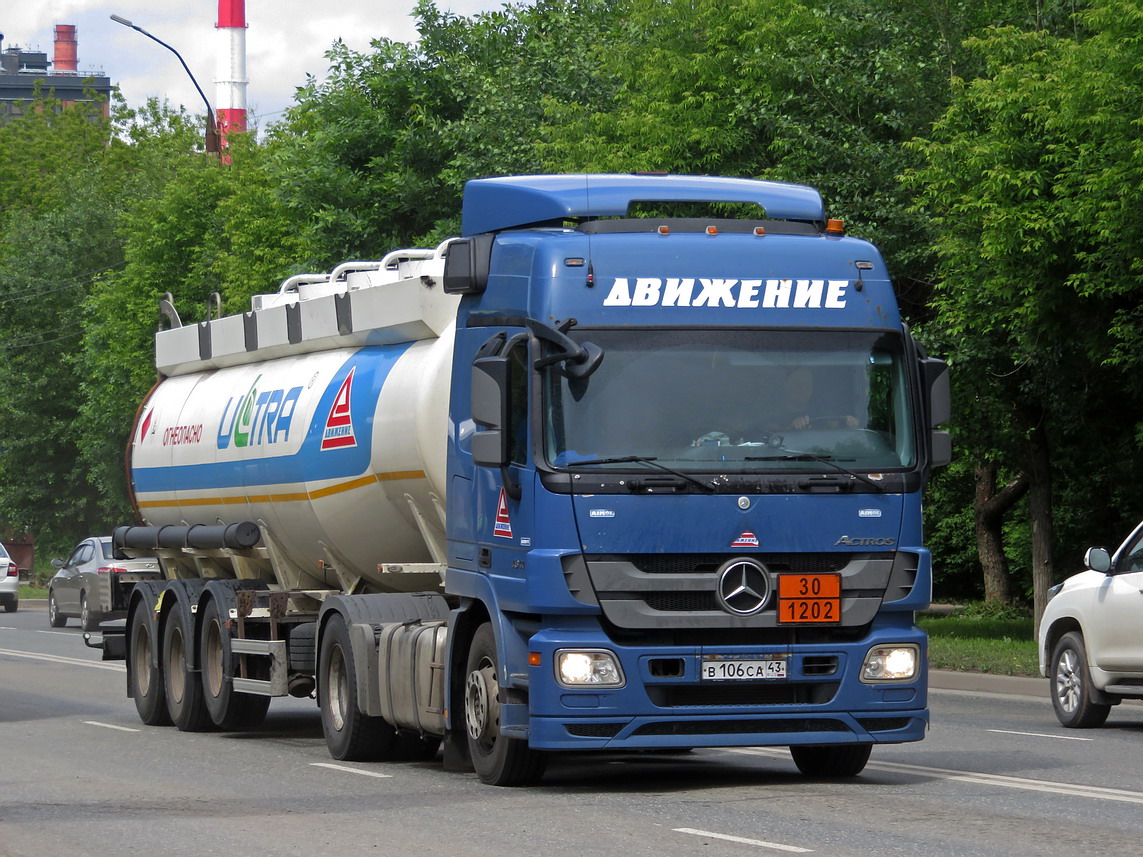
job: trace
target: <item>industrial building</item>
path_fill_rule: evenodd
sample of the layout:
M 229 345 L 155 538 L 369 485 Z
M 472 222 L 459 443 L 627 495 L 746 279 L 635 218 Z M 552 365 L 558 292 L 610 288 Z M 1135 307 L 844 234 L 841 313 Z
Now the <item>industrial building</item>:
M 49 61 L 46 51 L 25 50 L 16 45 L 9 47 L 3 45 L 4 34 L 0 33 L 0 125 L 11 117 L 21 115 L 37 95 L 58 99 L 66 107 L 82 102 L 101 101 L 103 114 L 107 116 L 112 85 L 109 77 L 99 70 L 78 71 L 78 54 L 75 25 L 55 25 L 54 57 Z

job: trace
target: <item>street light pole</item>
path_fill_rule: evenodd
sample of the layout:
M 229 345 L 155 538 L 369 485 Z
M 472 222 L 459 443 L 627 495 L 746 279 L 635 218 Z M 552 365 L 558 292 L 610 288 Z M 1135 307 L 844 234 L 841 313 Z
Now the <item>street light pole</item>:
M 132 22 L 117 15 L 113 14 L 109 17 L 115 22 L 135 30 L 171 51 L 179 60 L 206 106 L 206 114 L 207 124 L 205 136 L 205 147 L 207 152 L 217 154 L 220 150 L 218 129 L 215 120 L 213 111 L 206 97 L 190 69 L 177 50 L 173 47 Z

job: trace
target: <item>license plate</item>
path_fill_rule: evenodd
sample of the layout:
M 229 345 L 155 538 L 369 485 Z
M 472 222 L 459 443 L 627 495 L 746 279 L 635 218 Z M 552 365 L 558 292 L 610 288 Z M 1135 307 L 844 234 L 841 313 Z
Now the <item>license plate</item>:
M 703 657 L 701 664 L 701 679 L 707 681 L 751 681 L 787 678 L 786 659 L 782 657 L 766 656 L 752 657 L 707 655 Z
M 778 576 L 778 622 L 785 623 L 836 624 L 841 620 L 841 575 L 832 573 L 817 574 L 782 574 Z

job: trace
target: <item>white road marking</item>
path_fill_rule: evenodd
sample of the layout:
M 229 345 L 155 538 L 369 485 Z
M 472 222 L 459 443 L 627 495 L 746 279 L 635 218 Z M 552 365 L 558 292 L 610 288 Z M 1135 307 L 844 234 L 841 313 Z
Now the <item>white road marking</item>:
M 126 668 L 125 663 L 96 661 L 54 655 L 5 649 L 0 649 L 0 655 L 6 655 L 69 665 L 74 665 L 125 672 Z
M 1008 730 L 989 729 L 988 732 L 999 734 L 1008 734 L 1032 737 L 1036 737 L 1049 738 L 1061 740 L 1086 741 L 1091 741 L 1095 738 L 1059 735 L 1055 735 L 1044 733 L 1037 733 Z
M 95 721 L 83 721 L 86 725 L 90 725 L 115 730 L 126 732 L 140 732 L 140 729 L 127 727 Z
M 393 775 L 377 772 L 364 770 L 347 766 L 330 763 L 311 763 L 311 766 L 346 772 L 378 778 L 391 778 Z
M 676 828 L 674 832 L 721 840 L 750 845 L 794 853 L 812 853 L 813 850 L 795 846 L 769 842 L 713 832 L 688 828 Z
M 1131 803 L 1143 804 L 1143 792 L 1067 783 L 976 772 L 969 772 L 890 762 L 870 762 L 867 767 L 880 770 L 929 776 L 947 780 L 982 784 L 1069 796 Z M 762 748 L 727 748 L 725 752 L 764 756 L 775 758 L 789 757 L 785 751 Z

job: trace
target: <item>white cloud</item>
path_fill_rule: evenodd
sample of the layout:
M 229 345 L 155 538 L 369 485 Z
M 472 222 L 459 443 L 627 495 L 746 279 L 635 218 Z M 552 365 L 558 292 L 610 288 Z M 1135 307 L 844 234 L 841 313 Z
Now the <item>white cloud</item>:
M 202 100 L 174 55 L 144 36 L 110 20 L 111 13 L 127 19 L 173 47 L 182 56 L 211 104 L 215 102 L 217 0 L 42 0 L 32 3 L 9 3 L 0 18 L 4 49 L 16 45 L 53 54 L 54 24 L 76 24 L 80 71 L 98 70 L 109 76 L 131 105 L 140 105 L 149 97 L 164 98 L 195 113 L 203 112 Z M 415 22 L 411 15 L 416 0 L 339 0 L 318 5 L 309 0 L 246 0 L 248 107 L 253 115 L 270 122 L 291 103 L 296 88 L 304 83 L 308 73 L 322 78 L 328 69 L 323 55 L 338 37 L 355 50 L 366 51 L 372 39 L 385 37 L 409 42 L 416 37 Z M 438 0 L 438 5 L 463 15 L 502 7 L 502 0 Z

